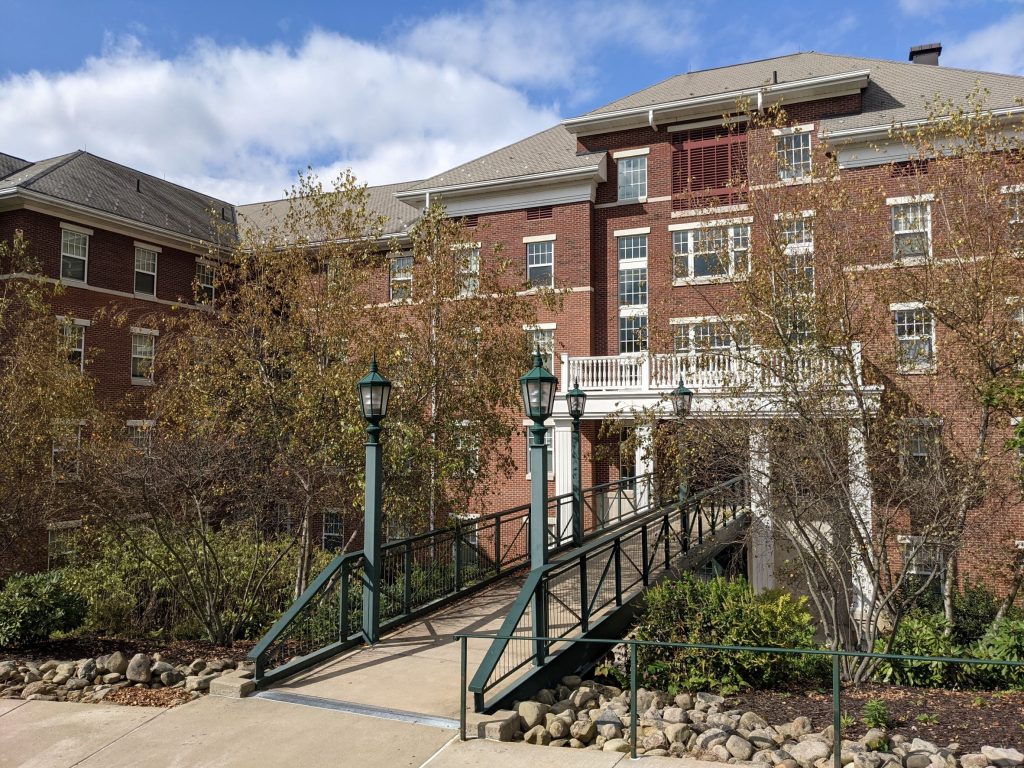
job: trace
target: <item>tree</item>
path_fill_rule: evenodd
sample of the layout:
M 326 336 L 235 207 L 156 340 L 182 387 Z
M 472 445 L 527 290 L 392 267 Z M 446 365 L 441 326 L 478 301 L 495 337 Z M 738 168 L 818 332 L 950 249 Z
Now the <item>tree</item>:
M 86 351 L 79 351 L 76 327 L 70 319 L 60 323 L 54 319 L 52 303 L 61 290 L 42 280 L 39 266 L 29 253 L 27 241 L 17 232 L 12 241 L 0 241 L 0 260 L 5 272 L 24 275 L 23 279 L 4 280 L 0 286 L 0 338 L 4 349 L 0 362 L 0 500 L 0 570 L 35 569 L 45 555 L 46 525 L 56 520 L 64 506 L 64 480 L 72 480 L 77 470 L 77 450 L 83 424 L 94 411 L 91 381 L 81 373 L 79 359 Z

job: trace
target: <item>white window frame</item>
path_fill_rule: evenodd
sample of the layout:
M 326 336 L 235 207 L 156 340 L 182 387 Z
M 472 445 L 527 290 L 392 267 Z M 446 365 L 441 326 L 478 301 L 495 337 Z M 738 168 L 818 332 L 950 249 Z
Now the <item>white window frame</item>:
M 739 329 L 742 318 L 738 317 L 712 316 L 695 316 L 693 317 L 678 317 L 670 318 L 669 323 L 674 330 L 672 337 L 673 349 L 675 354 L 691 354 L 696 352 L 725 353 L 733 354 L 750 347 L 749 338 L 744 343 L 740 343 L 733 331 Z M 714 346 L 700 345 L 696 343 L 696 332 L 698 327 L 717 325 L 724 326 L 724 332 L 728 339 L 728 346 Z M 685 333 L 686 345 L 682 346 L 677 342 Z
M 132 384 L 145 386 L 154 384 L 154 374 L 157 340 L 159 334 L 158 330 L 136 327 L 131 327 L 131 362 L 130 371 Z M 136 354 L 136 338 L 151 338 L 152 353 L 148 356 Z M 135 375 L 135 363 L 136 359 L 149 361 L 149 375 L 144 377 Z
M 471 298 L 479 292 L 480 272 L 480 259 L 481 243 L 471 243 L 454 246 L 455 254 L 460 260 L 458 271 L 460 278 L 460 283 L 457 295 L 458 298 Z
M 205 259 L 196 259 L 196 263 L 195 280 L 200 289 L 197 298 L 199 304 L 212 304 L 216 299 L 216 288 L 217 270 L 219 265 L 215 262 Z M 205 273 L 208 269 L 209 282 L 204 282 Z
M 67 557 L 68 553 L 63 543 L 72 536 L 75 531 L 83 526 L 83 520 L 71 520 L 51 523 L 47 525 L 47 569 L 51 570 L 56 567 L 67 564 Z
M 412 252 L 404 251 L 389 258 L 389 301 L 402 301 L 411 300 L 412 296 L 414 260 Z M 395 292 L 396 283 L 403 285 L 407 295 L 396 297 Z M 395 265 L 401 260 L 408 260 L 408 269 L 398 270 Z
M 75 284 L 88 284 L 90 240 L 93 234 L 93 230 L 61 221 L 60 272 L 60 281 Z M 83 263 L 83 275 L 81 279 L 64 275 L 64 259 L 74 259 Z M 82 238 L 81 243 L 84 254 L 70 252 L 66 253 L 64 248 L 70 243 L 66 235 Z M 78 248 L 78 244 L 72 247 Z
M 1014 238 L 1014 229 L 1019 228 L 1022 234 L 1016 237 L 1020 241 L 1024 240 L 1024 184 L 1003 186 L 1000 191 L 1006 198 L 1006 205 L 1010 212 L 1008 221 L 1009 227 L 1008 237 Z M 1021 255 L 1021 250 L 1015 250 L 1016 255 Z M 1018 241 L 1018 246 L 1024 244 Z
M 555 459 L 554 450 L 554 431 L 552 422 L 548 422 L 548 427 L 545 437 L 545 445 L 547 456 L 547 480 L 554 480 L 555 476 L 554 463 Z M 526 466 L 525 479 L 529 480 L 533 478 L 530 466 L 530 460 L 531 440 L 530 429 L 524 423 L 524 431 L 526 438 L 525 446 L 526 460 L 525 468 Z
M 897 371 L 902 374 L 911 374 L 932 373 L 936 371 L 937 363 L 936 324 L 934 314 L 925 304 L 918 302 L 891 304 L 889 308 L 892 318 L 897 356 Z M 900 321 L 899 314 L 908 312 L 926 312 L 931 329 L 928 333 L 908 334 L 900 337 L 899 329 Z M 908 362 L 904 352 L 905 348 L 903 342 L 910 344 L 927 339 L 930 345 L 930 356 L 928 361 L 918 363 Z M 901 322 L 906 325 L 910 322 L 917 322 L 905 320 Z
M 134 242 L 134 251 L 133 293 L 137 296 L 155 298 L 157 295 L 157 280 L 159 256 L 161 248 L 141 242 Z M 139 291 L 137 281 L 139 273 L 151 275 L 153 279 L 153 292 Z M 151 254 L 152 257 L 152 269 L 140 268 L 140 254 L 144 259 L 148 259 Z
M 145 457 L 152 457 L 152 431 L 156 425 L 156 421 L 149 419 L 130 419 L 125 421 L 127 437 L 135 449 L 139 450 Z
M 329 507 L 324 509 L 322 514 L 321 535 L 321 548 L 327 551 L 339 551 L 346 545 L 345 532 L 345 519 L 341 507 Z M 337 542 L 337 550 L 328 549 L 328 541 Z
M 541 236 L 531 236 L 522 238 L 525 248 L 526 270 L 526 281 L 532 287 L 554 287 L 555 235 L 543 235 Z M 531 269 L 537 267 L 550 269 L 550 276 L 546 282 L 537 282 L 531 279 Z
M 612 153 L 612 157 L 616 164 L 617 200 L 621 202 L 646 202 L 648 195 L 648 156 L 650 151 L 649 147 L 640 149 L 626 150 Z
M 649 304 L 649 277 L 648 266 L 650 227 L 642 227 L 615 231 L 618 272 L 616 276 L 616 290 L 620 291 L 620 274 L 624 271 L 644 270 L 647 284 L 647 300 Z M 649 345 L 649 328 L 647 324 L 648 304 L 620 305 L 618 309 L 617 335 L 618 339 L 617 347 L 620 355 L 635 355 L 646 351 Z M 640 349 L 623 351 L 625 337 L 623 326 L 626 321 L 632 322 L 641 318 L 644 326 L 642 337 L 635 342 Z M 637 238 L 636 247 L 629 249 L 627 258 L 622 258 L 623 240 Z M 622 300 L 617 292 L 617 301 Z
M 68 332 L 71 328 L 75 329 L 75 334 L 78 344 L 74 347 L 68 346 L 68 352 L 77 352 L 79 355 L 79 371 L 84 372 L 86 346 L 85 339 L 86 333 L 85 329 L 91 325 L 91 321 L 77 318 L 70 318 L 63 316 L 57 316 L 57 320 L 61 327 L 62 338 L 65 342 L 72 336 Z
M 933 251 L 931 205 L 934 200 L 934 194 L 919 195 L 887 198 L 886 203 L 890 210 L 890 229 L 892 240 L 892 258 L 894 263 L 911 264 L 924 262 L 932 258 Z M 898 211 L 909 206 L 919 206 L 923 206 L 924 227 L 919 229 L 911 228 L 897 229 L 897 223 L 896 219 Z M 900 235 L 922 235 L 926 238 L 926 253 L 922 255 L 913 255 L 905 257 L 901 257 L 898 244 Z
M 69 482 L 77 480 L 80 476 L 80 470 L 82 438 L 82 429 L 85 424 L 84 420 L 83 421 L 62 422 L 61 426 L 68 427 L 71 440 L 62 444 L 56 436 L 51 443 L 51 476 L 57 482 Z M 58 474 L 57 467 L 58 460 L 57 456 L 73 451 L 76 455 L 68 466 L 73 466 L 73 470 L 66 474 Z M 67 443 L 73 443 L 70 448 Z
M 784 128 L 773 129 L 772 133 L 775 138 L 776 165 L 779 179 L 786 183 L 795 183 L 804 182 L 810 179 L 813 173 L 813 137 L 814 123 Z M 798 138 L 802 141 L 806 138 L 806 147 L 796 146 L 794 140 Z M 797 162 L 793 162 L 799 153 L 801 159 Z M 793 169 L 800 169 L 801 173 L 795 173 Z M 806 159 L 802 157 L 806 153 Z
M 523 330 L 529 335 L 529 349 L 531 356 L 537 346 L 538 336 L 544 336 L 545 340 L 541 347 L 542 358 L 550 362 L 550 367 L 544 366 L 552 373 L 556 372 L 554 366 L 557 359 L 555 337 L 556 323 L 538 323 L 523 326 Z
M 669 225 L 668 229 L 672 236 L 672 263 L 673 285 L 693 285 L 729 282 L 744 278 L 749 274 L 751 267 L 750 247 L 753 217 L 720 221 L 696 222 Z M 726 271 L 722 273 L 696 276 L 695 264 L 697 258 L 713 251 L 696 251 L 700 241 L 700 234 L 712 230 L 724 230 L 727 243 Z M 684 258 L 686 263 L 686 275 L 678 275 L 677 265 Z M 745 253 L 745 268 L 737 269 L 737 255 Z M 737 248 L 737 242 L 746 239 L 746 248 Z

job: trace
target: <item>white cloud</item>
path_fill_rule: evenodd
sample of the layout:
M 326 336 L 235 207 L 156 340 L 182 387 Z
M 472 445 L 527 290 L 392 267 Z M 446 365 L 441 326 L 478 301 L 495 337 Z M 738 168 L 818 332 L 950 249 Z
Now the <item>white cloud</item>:
M 994 72 L 1017 74 L 1024 74 L 1024 13 L 1019 13 L 1002 19 L 986 27 L 973 31 L 964 38 L 945 47 L 941 63 L 951 66 Z
M 279 197 L 300 169 L 312 163 L 324 177 L 351 165 L 359 178 L 375 184 L 424 177 L 554 124 L 558 119 L 551 109 L 534 105 L 523 93 L 482 73 L 364 43 L 333 33 L 317 31 L 296 47 L 220 47 L 209 41 L 196 41 L 184 54 L 169 60 L 150 55 L 134 37 L 105 42 L 103 53 L 70 72 L 16 74 L 0 80 L 0 151 L 36 160 L 79 148 L 233 201 L 246 202 Z

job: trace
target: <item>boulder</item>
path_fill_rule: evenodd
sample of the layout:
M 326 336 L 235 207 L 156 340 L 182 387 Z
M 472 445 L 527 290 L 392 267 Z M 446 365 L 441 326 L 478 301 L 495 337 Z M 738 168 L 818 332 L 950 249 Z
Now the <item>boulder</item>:
M 568 739 L 570 735 L 570 724 L 563 719 L 556 717 L 549 722 L 547 729 L 551 736 L 555 740 Z
M 534 700 L 549 706 L 550 707 L 556 703 L 556 698 L 553 691 L 549 689 L 542 689 L 534 696 Z
M 655 750 L 667 750 L 670 744 L 669 740 L 663 732 L 655 730 L 654 732 L 644 737 L 641 744 L 646 751 Z
M 562 678 L 561 681 L 562 684 L 571 689 L 578 688 L 582 682 L 582 677 L 575 675 L 569 675 Z
M 124 678 L 121 674 L 114 672 L 108 672 L 107 674 L 103 675 L 102 680 L 103 684 L 111 685 L 119 682 Z
M 167 672 L 175 671 L 174 666 L 164 661 L 160 660 L 153 663 L 151 667 L 151 677 L 156 678 Z
M 88 679 L 91 680 L 97 673 L 97 666 L 95 658 L 89 658 L 79 662 L 77 666 L 75 677 Z
M 688 721 L 688 719 L 686 710 L 680 707 L 667 707 L 663 710 L 662 717 L 663 720 L 669 723 L 684 723 Z
M 602 747 L 603 751 L 623 753 L 626 753 L 630 751 L 630 745 L 625 739 L 619 738 L 614 738 L 606 741 Z
M 665 727 L 664 733 L 670 744 L 680 744 L 685 745 L 688 741 L 692 732 L 688 725 L 680 723 L 671 723 Z
M 724 745 L 728 739 L 730 734 L 719 728 L 709 728 L 697 736 L 696 745 L 700 750 L 709 751 L 715 746 Z
M 728 738 L 724 745 L 732 757 L 742 761 L 749 761 L 754 752 L 754 747 L 749 741 L 735 734 Z
M 866 751 L 854 753 L 852 762 L 853 768 L 879 768 L 882 763 L 882 758 L 877 753 Z
M 674 700 L 675 706 L 676 706 L 684 710 L 690 710 L 694 708 L 694 697 L 688 693 L 683 693 L 675 696 Z
M 1024 754 L 1015 749 L 1007 748 L 1003 749 L 987 746 L 982 746 L 981 753 L 991 762 L 989 763 L 1000 768 L 1014 768 L 1018 766 L 1024 765 Z
M 48 660 L 39 666 L 39 670 L 44 674 L 51 671 L 56 669 L 59 663 L 55 660 Z
M 728 762 L 732 757 L 724 745 L 717 745 L 708 750 L 707 754 L 708 758 L 719 762 Z
M 164 672 L 160 675 L 160 681 L 165 686 L 170 687 L 182 682 L 186 679 L 186 675 L 176 669 L 172 669 L 172 670 Z
M 876 728 L 871 728 L 860 741 L 868 750 L 876 751 L 882 749 L 889 741 L 884 730 Z
M 592 742 L 597 737 L 597 725 L 593 721 L 587 720 L 588 721 L 579 720 L 570 725 L 569 730 L 571 737 L 585 744 Z
M 109 672 L 124 675 L 127 671 L 130 661 L 121 651 L 116 651 L 107 657 L 105 665 Z
M 65 685 L 66 689 L 70 691 L 82 690 L 92 683 L 87 678 L 71 678 Z
M 71 678 L 71 676 L 67 674 L 61 672 L 53 671 L 53 677 L 48 681 L 57 686 L 61 686 L 68 682 Z
M 189 692 L 195 692 L 208 690 L 210 686 L 210 682 L 218 676 L 214 675 L 194 675 L 185 678 L 185 690 Z
M 753 711 L 748 711 L 743 713 L 739 720 L 738 727 L 748 731 L 754 731 L 768 728 L 769 724 L 765 719 Z
M 592 701 L 597 701 L 600 695 L 594 690 L 587 688 L 579 688 L 574 691 L 570 697 L 570 702 L 577 710 L 585 707 Z
M 828 757 L 831 753 L 829 746 L 824 742 L 816 740 L 807 740 L 791 745 L 786 748 L 792 758 L 798 762 L 802 768 L 813 768 L 816 761 Z
M 525 733 L 536 727 L 544 723 L 546 714 L 549 712 L 549 707 L 539 702 L 529 701 L 525 701 L 518 704 L 517 711 L 521 719 L 521 730 Z
M 722 696 L 717 695 L 706 692 L 700 692 L 696 694 L 695 706 L 697 709 L 705 711 L 712 706 L 721 706 L 725 701 Z
M 752 757 L 752 762 L 765 764 L 767 765 L 771 765 L 771 756 L 772 750 L 758 750 Z
M 21 691 L 21 698 L 28 700 L 31 696 L 47 695 L 51 693 L 54 687 L 52 684 L 39 680 L 27 683 Z
M 188 667 L 188 671 L 190 675 L 197 675 L 207 667 L 207 662 L 203 659 L 195 659 Z
M 587 745 L 583 742 L 575 738 L 571 738 L 568 742 L 567 747 L 575 749 L 584 749 Z
M 545 746 L 551 743 L 551 734 L 541 725 L 536 725 L 524 733 L 524 742 L 531 744 Z
M 963 768 L 986 768 L 989 764 L 989 759 L 984 754 L 976 753 L 970 753 L 959 756 L 960 764 Z
M 917 738 L 913 738 L 910 744 L 910 750 L 916 752 L 926 752 L 932 754 L 939 753 L 939 747 L 932 742 Z
M 139 653 L 134 655 L 128 665 L 125 675 L 129 681 L 143 683 L 148 683 L 151 678 L 151 663 L 150 658 L 145 654 Z
M 924 751 L 912 751 L 905 756 L 903 762 L 905 768 L 929 768 L 931 765 L 931 754 Z

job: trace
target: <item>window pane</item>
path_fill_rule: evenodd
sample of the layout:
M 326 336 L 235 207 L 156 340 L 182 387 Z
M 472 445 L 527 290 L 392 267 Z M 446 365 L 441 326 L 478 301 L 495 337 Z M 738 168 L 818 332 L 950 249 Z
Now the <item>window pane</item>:
M 136 271 L 135 276 L 135 284 L 134 289 L 136 293 L 148 295 L 155 295 L 155 275 L 149 273 Z
M 777 154 L 779 177 L 784 180 L 789 179 L 803 178 L 811 174 L 811 133 L 793 133 L 777 137 Z
M 647 347 L 647 317 L 643 316 L 619 317 L 619 348 L 620 354 L 625 354 L 645 351 Z
M 620 159 L 616 162 L 618 178 L 618 200 L 634 200 L 647 195 L 647 156 L 624 158 Z
M 527 266 L 527 282 L 534 286 L 553 286 L 553 258 L 554 242 L 540 242 L 538 243 L 528 243 L 526 248 Z
M 620 306 L 646 306 L 648 301 L 647 280 L 647 268 L 638 268 L 636 269 L 624 269 L 619 271 L 619 300 Z
M 618 256 L 620 261 L 640 259 L 646 259 L 648 255 L 648 235 L 636 235 L 634 236 L 626 236 L 618 238 Z
M 61 269 L 61 277 L 81 281 L 85 281 L 86 264 L 85 260 L 66 256 L 62 256 Z

